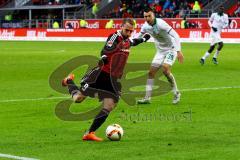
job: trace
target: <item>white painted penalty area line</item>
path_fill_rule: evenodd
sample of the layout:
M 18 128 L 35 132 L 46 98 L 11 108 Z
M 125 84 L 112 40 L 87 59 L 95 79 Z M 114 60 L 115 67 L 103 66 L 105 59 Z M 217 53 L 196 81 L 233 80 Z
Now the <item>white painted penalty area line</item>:
M 15 102 L 30 101 L 35 101 L 48 100 L 63 99 L 68 99 L 71 97 L 69 96 L 64 96 L 60 97 L 50 97 L 40 98 L 24 99 L 14 99 L 4 100 L 0 100 L 0 103 Z M 230 89 L 240 89 L 240 86 L 226 86 L 224 87 L 218 87 L 204 88 L 200 88 L 184 89 L 180 90 L 180 92 L 184 92 L 199 91 L 217 90 Z
M 7 154 L 4 154 L 0 153 L 0 157 L 5 158 L 11 159 L 24 160 L 40 160 L 38 159 L 25 157 L 16 156 Z

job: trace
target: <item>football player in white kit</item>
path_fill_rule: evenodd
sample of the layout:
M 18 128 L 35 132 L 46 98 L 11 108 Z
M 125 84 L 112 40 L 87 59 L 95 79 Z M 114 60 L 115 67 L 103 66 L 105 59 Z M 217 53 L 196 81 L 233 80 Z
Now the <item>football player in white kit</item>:
M 149 104 L 151 99 L 152 90 L 154 83 L 154 79 L 155 75 L 159 69 L 160 68 L 162 68 L 163 73 L 171 84 L 174 95 L 173 100 L 173 104 L 177 104 L 180 100 L 181 95 L 177 87 L 177 85 L 174 77 L 172 73 L 171 72 L 171 67 L 174 63 L 176 59 L 177 58 L 181 64 L 183 61 L 183 55 L 181 51 L 180 37 L 179 36 L 174 29 L 170 26 L 163 20 L 159 18 L 155 18 L 155 16 L 152 9 L 150 8 L 145 8 L 144 12 L 144 16 L 145 22 L 141 29 L 140 36 L 142 36 L 146 33 L 150 34 L 153 37 L 156 49 L 157 50 L 155 56 L 152 61 L 148 75 L 148 77 L 146 87 L 146 94 L 144 98 L 137 101 L 138 104 Z
M 212 14 L 208 22 L 208 23 L 211 28 L 210 34 L 211 42 L 209 50 L 206 52 L 204 56 L 200 59 L 200 63 L 203 65 L 205 63 L 205 59 L 210 56 L 210 55 L 213 51 L 217 43 L 218 45 L 218 47 L 212 59 L 212 61 L 214 64 L 218 64 L 217 58 L 220 52 L 223 47 L 223 42 L 221 38 L 221 33 L 222 29 L 228 27 L 229 22 L 228 17 L 228 15 L 224 13 L 224 7 L 222 6 L 220 6 L 219 11 L 216 13 L 212 13 Z

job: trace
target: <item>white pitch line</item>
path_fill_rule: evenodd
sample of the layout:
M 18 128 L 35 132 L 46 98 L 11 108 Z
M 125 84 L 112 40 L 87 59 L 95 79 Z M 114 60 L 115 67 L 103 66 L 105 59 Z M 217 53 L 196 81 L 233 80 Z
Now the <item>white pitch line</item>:
M 66 99 L 70 97 L 65 97 L 67 96 L 63 97 L 53 97 L 43 98 L 39 98 L 25 99 L 12 99 L 4 100 L 0 100 L 0 103 L 13 102 L 28 101 L 36 101 L 47 100 L 62 99 Z
M 64 96 L 60 97 L 56 97 L 40 98 L 24 99 L 12 99 L 4 100 L 0 100 L 0 103 L 14 102 L 29 101 L 35 101 L 48 100 L 63 99 L 68 99 L 71 97 L 67 96 Z M 225 87 L 218 87 L 204 88 L 200 88 L 184 89 L 180 90 L 180 92 L 185 92 L 196 91 L 200 91 L 215 90 L 230 89 L 239 89 L 240 87 L 240 86 L 227 86 Z
M 4 154 L 0 153 L 0 157 L 5 158 L 13 159 L 22 160 L 40 160 L 38 159 L 25 157 L 16 156 L 7 154 Z
M 211 90 L 215 90 L 230 89 L 239 89 L 240 87 L 240 86 L 231 86 L 227 87 L 228 86 L 224 87 L 219 87 L 205 88 L 197 88 L 189 89 L 185 89 L 179 90 L 183 92 L 192 91 L 198 91 Z

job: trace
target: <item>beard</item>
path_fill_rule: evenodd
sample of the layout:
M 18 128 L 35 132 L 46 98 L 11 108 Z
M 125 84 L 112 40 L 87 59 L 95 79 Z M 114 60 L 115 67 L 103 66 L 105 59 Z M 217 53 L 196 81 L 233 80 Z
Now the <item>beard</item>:
M 223 11 L 219 11 L 218 13 L 221 17 L 223 15 Z

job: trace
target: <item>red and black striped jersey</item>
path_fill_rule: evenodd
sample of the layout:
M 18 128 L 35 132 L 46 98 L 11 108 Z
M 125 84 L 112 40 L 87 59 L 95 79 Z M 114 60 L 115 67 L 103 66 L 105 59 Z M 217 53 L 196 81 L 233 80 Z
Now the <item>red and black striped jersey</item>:
M 108 63 L 104 64 L 101 68 L 101 70 L 108 73 L 113 77 L 117 78 L 121 78 L 125 66 L 129 55 L 129 51 L 132 44 L 132 43 L 129 38 L 124 38 L 121 33 L 121 31 L 116 31 L 116 32 L 108 36 L 107 40 L 101 52 L 101 56 L 106 55 Z

